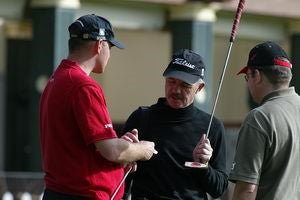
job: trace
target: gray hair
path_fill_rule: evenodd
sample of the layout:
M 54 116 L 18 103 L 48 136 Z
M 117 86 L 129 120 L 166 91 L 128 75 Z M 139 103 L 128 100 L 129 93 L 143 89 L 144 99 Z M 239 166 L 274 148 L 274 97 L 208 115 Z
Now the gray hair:
M 290 68 L 277 65 L 272 65 L 270 66 L 259 66 L 254 68 L 253 70 L 257 69 L 258 70 L 262 72 L 267 78 L 268 80 L 275 88 L 280 87 L 284 85 L 289 85 L 292 78 L 292 73 Z M 280 59 L 285 60 L 289 62 L 287 59 L 283 58 Z

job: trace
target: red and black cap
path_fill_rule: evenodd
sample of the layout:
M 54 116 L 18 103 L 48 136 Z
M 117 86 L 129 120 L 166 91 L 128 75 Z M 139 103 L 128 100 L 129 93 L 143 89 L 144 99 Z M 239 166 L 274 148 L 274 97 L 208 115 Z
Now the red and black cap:
M 275 65 L 277 66 L 286 67 L 291 69 L 293 67 L 292 66 L 286 53 L 279 45 L 273 42 L 269 41 L 256 45 L 251 51 L 250 50 L 247 66 L 241 69 L 238 73 L 238 74 L 245 73 L 247 72 L 248 68 L 259 69 L 267 68 L 267 67 Z
M 125 47 L 122 43 L 115 39 L 115 38 L 112 26 L 110 22 L 106 19 L 100 16 L 98 16 L 94 14 L 88 14 L 90 15 L 86 15 L 82 16 L 70 25 L 68 29 L 70 34 L 70 38 L 79 38 L 85 40 L 99 40 L 101 39 L 109 41 L 111 44 L 121 49 L 125 48 Z

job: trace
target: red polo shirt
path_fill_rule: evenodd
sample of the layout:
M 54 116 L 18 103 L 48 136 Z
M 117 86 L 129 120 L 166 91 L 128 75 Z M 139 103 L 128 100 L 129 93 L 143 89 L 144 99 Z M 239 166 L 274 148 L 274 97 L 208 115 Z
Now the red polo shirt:
M 123 167 L 119 164 L 111 162 L 102 157 L 95 149 L 94 142 L 118 137 L 113 129 L 111 120 L 107 108 L 103 92 L 98 83 L 91 78 L 74 62 L 67 60 L 63 60 L 50 79 L 42 95 L 40 105 L 40 127 L 43 167 L 45 174 L 45 179 L 46 187 L 51 190 L 63 193 L 82 196 L 91 199 L 98 199 L 104 200 L 109 199 L 123 177 Z M 115 199 L 121 199 L 123 192 L 123 186 Z

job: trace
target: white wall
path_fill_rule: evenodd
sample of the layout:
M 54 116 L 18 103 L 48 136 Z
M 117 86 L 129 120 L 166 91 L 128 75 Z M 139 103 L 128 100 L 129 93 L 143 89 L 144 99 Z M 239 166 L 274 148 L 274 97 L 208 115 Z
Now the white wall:
M 76 13 L 76 18 L 86 14 L 94 14 L 102 16 L 108 19 L 112 23 L 113 27 L 116 27 L 124 29 L 137 30 L 145 29 L 148 30 L 160 30 L 165 24 L 165 10 L 162 6 L 155 4 L 147 4 L 139 3 L 139 4 L 128 1 L 124 3 L 116 3 L 112 2 L 108 3 L 102 2 L 98 4 L 86 3 L 82 1 L 81 3 L 81 7 Z
M 102 85 L 105 91 L 108 107 L 111 115 L 114 122 L 124 122 L 128 117 L 131 112 L 141 105 L 150 105 L 155 103 L 158 97 L 164 96 L 164 79 L 162 75 L 163 71 L 167 66 L 171 56 L 170 35 L 168 32 L 154 31 L 133 31 L 117 30 L 116 33 L 117 37 L 126 44 L 126 49 L 122 50 L 115 48 L 112 49 L 111 54 L 111 58 L 104 74 L 102 75 L 93 75 Z
M 4 17 L 8 19 L 20 19 L 22 16 L 22 10 L 25 3 L 25 0 L 0 0 L 0 17 Z

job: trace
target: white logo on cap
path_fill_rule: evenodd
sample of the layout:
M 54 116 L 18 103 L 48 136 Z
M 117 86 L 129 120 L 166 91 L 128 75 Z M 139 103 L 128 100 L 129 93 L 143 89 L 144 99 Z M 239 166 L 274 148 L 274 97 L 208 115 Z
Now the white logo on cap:
M 172 63 L 172 64 L 176 64 L 188 67 L 189 68 L 194 69 L 195 67 L 196 66 L 188 62 L 184 59 L 180 58 L 175 58 L 175 59 Z
M 105 29 L 100 28 L 99 31 L 99 35 L 101 36 L 105 36 Z
M 201 69 L 201 76 L 204 76 L 204 69 Z

